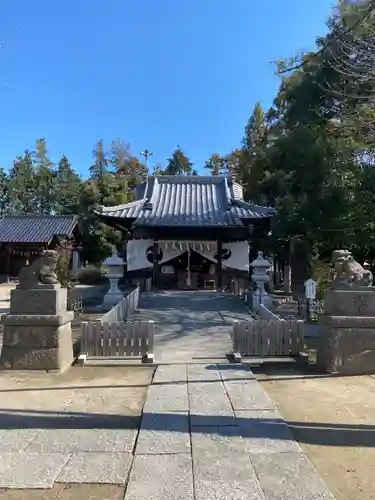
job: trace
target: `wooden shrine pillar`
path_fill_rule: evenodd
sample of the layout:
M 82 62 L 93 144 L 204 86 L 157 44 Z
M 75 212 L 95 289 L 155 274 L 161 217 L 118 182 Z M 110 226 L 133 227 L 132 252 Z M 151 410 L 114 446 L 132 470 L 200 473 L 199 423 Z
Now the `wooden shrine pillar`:
M 217 240 L 217 265 L 218 263 L 217 270 L 217 289 L 220 291 L 222 287 L 222 241 L 220 237 Z
M 158 244 L 154 239 L 153 250 L 153 270 L 152 281 L 153 287 L 156 287 L 157 278 L 158 274 L 158 268 L 159 252 L 159 248 Z

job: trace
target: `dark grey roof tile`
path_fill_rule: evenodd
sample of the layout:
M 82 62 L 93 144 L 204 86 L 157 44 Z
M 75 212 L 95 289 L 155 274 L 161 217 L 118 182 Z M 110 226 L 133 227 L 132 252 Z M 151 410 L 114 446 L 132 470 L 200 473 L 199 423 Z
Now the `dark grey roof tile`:
M 244 219 L 255 219 L 274 216 L 274 212 L 272 208 L 253 205 L 242 201 L 242 188 L 234 183 L 228 178 L 221 176 L 162 176 L 149 178 L 147 187 L 138 191 L 144 193 L 143 198 L 128 204 L 111 207 L 101 207 L 101 216 L 108 217 L 134 219 L 134 226 L 241 226 Z
M 70 236 L 77 224 L 77 216 L 6 216 L 0 219 L 0 243 L 47 243 L 56 235 L 61 235 Z

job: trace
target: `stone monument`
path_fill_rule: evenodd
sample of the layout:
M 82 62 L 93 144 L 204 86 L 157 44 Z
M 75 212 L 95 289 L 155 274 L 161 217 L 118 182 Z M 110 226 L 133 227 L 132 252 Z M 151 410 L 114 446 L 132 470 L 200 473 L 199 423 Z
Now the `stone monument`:
M 4 326 L 3 345 L 0 358 L 0 369 L 29 370 L 57 370 L 62 371 L 69 368 L 73 360 L 73 353 L 71 327 L 71 322 L 74 317 L 74 311 L 67 311 L 67 288 L 62 288 L 55 274 L 58 254 L 55 250 L 44 250 L 32 264 L 22 269 L 19 276 L 19 283 L 15 289 L 11 291 L 10 306 L 10 312 L 2 316 L 1 320 Z
M 321 318 L 321 323 L 319 343 L 317 355 L 317 364 L 320 369 L 328 373 L 361 374 L 375 372 L 375 289 L 372 285 L 373 276 L 370 271 L 365 269 L 355 260 L 350 252 L 346 250 L 335 250 L 332 255 L 333 266 L 335 272 L 331 287 L 325 294 L 324 301 L 324 313 Z

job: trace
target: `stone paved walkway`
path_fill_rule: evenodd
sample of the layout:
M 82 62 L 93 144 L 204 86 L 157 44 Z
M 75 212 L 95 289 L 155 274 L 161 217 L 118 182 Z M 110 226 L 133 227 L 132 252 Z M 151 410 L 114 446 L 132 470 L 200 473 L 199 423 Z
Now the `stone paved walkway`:
M 160 291 L 155 293 L 141 294 L 139 309 L 130 319 L 139 320 L 153 320 L 155 324 L 155 360 L 159 363 L 201 363 L 203 359 L 224 359 L 231 348 L 230 334 L 234 320 L 250 320 L 248 310 L 244 301 L 229 294 L 205 291 Z
M 294 439 L 274 404 L 247 367 L 228 364 L 159 365 L 149 388 L 144 406 L 140 430 L 132 422 L 131 417 L 101 415 L 96 423 L 93 414 L 70 412 L 71 418 L 61 415 L 61 426 L 54 417 L 52 427 L 47 426 L 47 416 L 42 430 L 37 428 L 29 414 L 29 428 L 22 428 L 14 410 L 5 430 L 0 431 L 0 488 L 52 488 L 53 484 L 100 483 L 124 485 L 127 500 L 333 500 L 332 495 Z M 40 415 L 34 418 L 41 424 Z M 122 401 L 118 393 L 118 405 Z
M 275 406 L 251 372 L 243 366 L 227 365 L 165 365 L 158 368 L 152 384 L 149 388 L 126 493 L 125 500 L 163 500 L 167 499 L 180 500 L 333 500 L 332 495 L 293 437 Z

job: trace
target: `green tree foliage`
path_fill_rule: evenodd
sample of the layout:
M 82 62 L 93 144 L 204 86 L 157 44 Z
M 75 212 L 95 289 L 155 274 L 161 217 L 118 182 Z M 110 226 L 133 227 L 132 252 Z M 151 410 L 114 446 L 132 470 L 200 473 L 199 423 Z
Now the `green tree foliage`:
M 56 214 L 64 215 L 69 214 L 75 214 L 79 212 L 80 197 L 82 189 L 82 180 L 72 167 L 67 157 L 64 154 L 59 161 L 55 176 L 56 184 L 57 187 L 55 197 L 55 210 Z
M 147 166 L 131 153 L 130 146 L 119 138 L 112 142 L 110 154 L 110 160 L 115 176 L 120 187 L 124 194 L 125 202 L 131 202 L 134 198 L 134 192 L 135 186 L 146 179 L 147 175 Z
M 205 163 L 205 168 L 209 170 L 211 175 L 220 175 L 224 173 L 225 165 L 225 159 L 220 155 L 217 153 L 215 153 L 211 155 L 211 156 Z
M 39 206 L 36 191 L 37 187 L 31 152 L 26 150 L 23 156 L 18 156 L 14 162 L 10 170 L 8 180 L 9 185 L 10 213 L 21 214 L 39 213 Z
M 94 181 L 98 187 L 99 193 L 99 201 L 102 202 L 105 196 L 105 192 L 108 184 L 109 175 L 108 166 L 109 162 L 107 154 L 105 151 L 104 146 L 103 140 L 99 140 L 96 145 L 93 151 L 93 164 L 89 167 L 90 179 Z
M 55 173 L 53 169 L 53 165 L 48 156 L 47 144 L 45 138 L 37 139 L 35 150 L 32 154 L 33 160 L 36 189 L 35 195 L 36 195 L 38 206 L 38 211 L 40 215 L 47 215 L 54 212 L 56 185 Z
M 375 183 L 373 143 L 370 128 L 358 126 L 358 121 L 375 116 L 372 110 L 374 99 L 365 102 L 360 100 L 360 94 L 373 89 L 368 86 L 373 70 L 360 79 L 360 73 L 342 74 L 337 62 L 341 50 L 341 58 L 345 47 L 351 46 L 352 52 L 346 55 L 353 64 L 364 67 L 363 51 L 355 51 L 360 47 L 367 47 L 367 58 L 375 57 L 375 44 L 369 45 L 369 31 L 361 24 L 345 35 L 344 45 L 338 35 L 342 35 L 349 22 L 343 10 L 337 10 L 330 21 L 328 36 L 318 39 L 317 46 L 318 52 L 314 54 L 305 54 L 297 61 L 278 63 L 281 76 L 280 86 L 272 107 L 265 112 L 257 102 L 246 125 L 241 148 L 230 153 L 225 158 L 225 170 L 243 185 L 245 200 L 273 206 L 277 209 L 272 232 L 274 248 L 277 253 L 294 235 L 305 238 L 320 258 L 329 258 L 332 249 L 344 246 L 351 249 L 359 259 L 375 259 L 375 200 L 372 194 Z M 371 21 L 374 34 L 375 21 Z M 351 16 L 359 15 L 352 10 Z M 294 69 L 286 69 L 294 64 Z
M 103 206 L 109 206 L 131 202 L 134 198 L 135 186 L 147 178 L 147 168 L 138 158 L 133 155 L 129 145 L 119 139 L 114 140 L 107 152 L 104 141 L 98 141 L 93 150 L 93 161 L 89 169 L 89 177 L 85 180 L 76 172 L 64 154 L 55 166 L 49 158 L 46 139 L 38 139 L 33 152 L 27 150 L 23 155 L 16 158 L 8 174 L 0 168 L 0 210 L 2 214 L 16 214 L 61 215 L 76 214 L 80 216 L 79 222 L 82 236 L 83 259 L 93 263 L 98 263 L 111 253 L 111 245 L 118 245 L 122 241 L 123 235 L 102 223 L 96 212 Z
M 197 175 L 193 168 L 193 163 L 189 159 L 181 148 L 177 146 L 177 149 L 173 152 L 172 157 L 168 159 L 168 163 L 166 169 L 162 173 L 165 175 Z
M 0 210 L 1 214 L 5 214 L 9 209 L 10 201 L 10 196 L 9 187 L 8 176 L 4 169 L 0 167 Z

